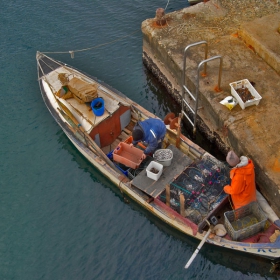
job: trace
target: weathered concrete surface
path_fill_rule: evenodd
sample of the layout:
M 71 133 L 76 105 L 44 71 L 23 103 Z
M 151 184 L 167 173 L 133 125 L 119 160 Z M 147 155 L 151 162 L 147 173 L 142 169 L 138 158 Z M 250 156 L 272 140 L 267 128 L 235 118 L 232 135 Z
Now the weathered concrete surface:
M 280 13 L 275 13 L 275 14 L 254 20 L 254 21 L 244 24 L 240 30 L 239 35 L 247 45 L 252 46 L 257 53 L 280 75 L 280 38 L 278 28 L 280 28 Z
M 217 144 L 224 153 L 230 148 L 234 149 L 239 155 L 246 155 L 253 159 L 256 169 L 256 180 L 263 194 L 271 203 L 276 213 L 280 216 L 280 109 L 280 79 L 278 70 L 280 50 L 279 46 L 280 34 L 276 31 L 280 23 L 280 6 L 278 0 L 265 1 L 253 0 L 210 0 L 209 2 L 201 3 L 167 15 L 167 24 L 163 26 L 156 26 L 154 19 L 148 19 L 142 23 L 143 40 L 143 60 L 146 65 L 159 79 L 179 103 L 180 101 L 183 60 L 183 53 L 186 46 L 195 42 L 204 40 L 208 42 L 209 50 L 208 58 L 220 54 L 223 58 L 223 69 L 221 85 L 222 91 L 217 92 L 219 61 L 213 61 L 207 64 L 207 77 L 200 77 L 200 108 L 198 126 L 209 138 Z M 255 88 L 262 97 L 258 106 L 250 106 L 243 111 L 239 105 L 230 110 L 218 102 L 230 95 L 229 83 L 243 79 L 255 82 Z M 204 58 L 204 46 L 190 48 L 188 52 L 186 71 L 186 85 L 195 93 L 195 89 L 197 66 Z M 260 32 L 265 28 L 266 32 Z

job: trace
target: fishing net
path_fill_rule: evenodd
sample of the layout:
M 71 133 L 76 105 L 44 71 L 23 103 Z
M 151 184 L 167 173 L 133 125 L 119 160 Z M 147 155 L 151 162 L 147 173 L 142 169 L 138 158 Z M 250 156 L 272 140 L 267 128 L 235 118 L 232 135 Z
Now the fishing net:
M 226 195 L 222 188 L 230 182 L 229 175 L 229 167 L 225 164 L 209 156 L 206 156 L 202 159 L 193 163 L 185 169 L 183 173 L 178 176 L 175 180 L 170 183 L 170 207 L 179 213 L 180 213 L 180 194 L 184 194 L 184 201 L 185 216 L 196 224 L 199 224 L 223 199 Z M 166 203 L 166 189 L 160 196 L 160 200 Z
M 231 223 L 232 227 L 235 231 L 237 231 L 241 229 L 247 228 L 256 224 L 260 222 L 259 221 L 254 215 L 250 215 L 243 218 L 236 220 Z

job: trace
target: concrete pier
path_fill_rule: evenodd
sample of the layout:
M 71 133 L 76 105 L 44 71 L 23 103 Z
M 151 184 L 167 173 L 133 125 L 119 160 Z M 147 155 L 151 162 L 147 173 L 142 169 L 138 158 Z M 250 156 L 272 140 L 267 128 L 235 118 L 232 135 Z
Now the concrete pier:
M 200 73 L 199 93 L 198 129 L 204 133 L 208 139 L 215 142 L 224 154 L 231 148 L 240 156 L 245 155 L 251 158 L 255 165 L 256 181 L 262 193 L 271 204 L 275 212 L 280 216 L 280 71 L 280 2 L 276 0 L 263 1 L 257 0 L 211 0 L 171 13 L 166 13 L 164 24 L 158 24 L 155 18 L 146 20 L 142 23 L 143 41 L 143 60 L 145 64 L 158 78 L 172 96 L 181 104 L 183 61 L 184 50 L 188 45 L 201 41 L 206 41 L 208 45 L 208 57 L 222 56 L 222 67 L 221 92 L 218 87 L 219 60 L 207 62 L 207 73 L 205 77 Z M 229 83 L 238 81 L 246 79 L 254 83 L 255 88 L 262 98 L 257 106 L 250 106 L 243 109 L 237 104 L 231 111 L 219 102 L 231 94 Z M 189 49 L 187 54 L 185 83 L 194 94 L 197 78 L 197 66 L 204 59 L 205 47 L 201 45 Z

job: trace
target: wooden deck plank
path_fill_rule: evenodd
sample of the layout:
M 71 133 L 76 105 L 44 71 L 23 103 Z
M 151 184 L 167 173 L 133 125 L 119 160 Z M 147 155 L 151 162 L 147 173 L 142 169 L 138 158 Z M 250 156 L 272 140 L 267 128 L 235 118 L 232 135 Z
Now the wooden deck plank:
M 130 131 L 130 133 L 131 133 L 134 127 L 136 122 L 135 122 L 132 118 L 130 122 L 126 127 L 126 129 Z
M 109 117 L 109 114 L 106 110 L 102 116 L 95 116 L 92 110 L 91 109 L 90 104 L 84 103 L 80 103 L 74 98 L 70 98 L 65 101 L 67 102 L 71 105 L 73 109 L 77 111 L 80 116 L 83 116 L 84 120 L 85 119 L 94 127 L 108 117 Z
M 157 197 L 165 188 L 166 185 L 173 181 L 173 179 L 183 172 L 183 170 L 194 161 L 186 155 L 180 152 L 174 145 L 170 145 L 168 148 L 172 150 L 173 156 L 172 162 L 170 166 L 166 166 L 163 168 L 163 172 L 160 178 L 156 181 L 148 178 L 146 174 L 146 170 L 141 171 L 132 181 L 132 185 L 145 192 L 153 197 Z
M 131 133 L 131 131 L 126 128 L 123 129 L 123 130 L 126 134 L 130 135 Z
M 122 142 L 126 140 L 129 136 L 126 132 L 122 131 L 121 134 L 116 138 L 118 139 Z

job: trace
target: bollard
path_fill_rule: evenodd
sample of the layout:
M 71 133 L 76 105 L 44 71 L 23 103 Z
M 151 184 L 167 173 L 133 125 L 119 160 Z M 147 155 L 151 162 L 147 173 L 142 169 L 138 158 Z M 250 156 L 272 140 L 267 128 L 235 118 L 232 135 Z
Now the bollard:
M 166 24 L 165 14 L 165 10 L 162 8 L 158 8 L 156 11 L 156 15 L 155 17 L 157 25 L 160 25 L 161 26 Z

